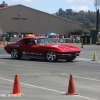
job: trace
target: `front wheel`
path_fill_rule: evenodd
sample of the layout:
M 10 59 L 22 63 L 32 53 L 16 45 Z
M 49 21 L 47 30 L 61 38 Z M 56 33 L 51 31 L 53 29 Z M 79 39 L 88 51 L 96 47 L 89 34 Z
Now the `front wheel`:
M 21 59 L 21 55 L 20 51 L 16 49 L 12 49 L 11 51 L 11 55 L 12 59 Z
M 46 60 L 50 62 L 57 61 L 58 60 L 55 52 L 51 51 L 47 51 L 46 56 Z

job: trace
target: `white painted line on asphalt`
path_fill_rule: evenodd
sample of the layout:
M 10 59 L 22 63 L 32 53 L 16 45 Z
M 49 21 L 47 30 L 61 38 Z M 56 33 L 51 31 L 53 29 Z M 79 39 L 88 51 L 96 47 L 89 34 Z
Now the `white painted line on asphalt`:
M 47 74 L 49 73 L 43 74 L 35 74 L 31 73 L 33 74 L 17 74 L 20 76 L 68 76 L 69 77 L 71 75 L 64 73 L 52 74 Z M 82 79 L 87 80 L 95 81 L 100 82 L 100 80 L 98 79 L 88 78 L 84 77 L 76 76 L 73 75 L 73 77 Z M 14 76 L 16 74 L 0 74 L 0 76 L 7 76 L 5 75 L 9 76 L 13 76 L 12 75 Z
M 5 63 L 7 62 L 0 61 L 1 65 L 3 63 Z
M 90 100 L 99 100 L 97 99 L 91 98 L 79 95 L 76 96 L 83 98 Z
M 90 59 L 82 58 L 76 58 L 76 60 L 88 61 L 91 61 L 94 59 Z M 96 60 L 98 61 L 93 61 L 94 62 L 100 62 L 100 60 Z
M 65 76 L 69 77 L 71 75 L 64 73 L 53 74 L 49 73 L 41 74 L 36 74 L 32 73 L 30 74 L 17 74 L 20 76 Z M 87 80 L 95 81 L 100 82 L 100 80 L 98 79 L 88 78 L 84 77 L 76 76 L 73 75 L 73 77 L 82 79 Z M 0 74 L 0 76 L 12 76 L 13 75 L 14 76 L 16 74 Z
M 76 60 L 88 61 L 92 61 L 92 59 L 80 58 L 76 58 Z
M 96 81 L 100 81 L 100 80 L 96 79 L 87 78 L 83 77 L 75 76 L 74 77 L 83 79 L 87 80 Z
M 0 54 L 0 56 L 10 56 L 12 55 L 4 54 Z
M 37 88 L 45 90 L 51 91 L 63 94 L 65 94 L 65 92 L 63 92 L 56 90 L 43 87 L 38 86 L 25 83 L 19 82 L 22 84 L 26 86 Z M 92 98 L 79 95 L 78 94 L 77 97 L 79 97 L 84 98 L 90 100 L 99 100 L 97 99 Z M 13 82 L 15 81 L 4 78 L 0 78 L 0 79 L 11 82 Z M 73 95 L 74 96 L 75 96 L 77 95 Z

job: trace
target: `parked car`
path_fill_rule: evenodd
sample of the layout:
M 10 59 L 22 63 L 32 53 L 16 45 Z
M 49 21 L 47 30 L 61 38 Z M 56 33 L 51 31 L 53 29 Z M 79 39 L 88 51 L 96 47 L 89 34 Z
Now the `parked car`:
M 49 39 L 45 37 L 33 36 L 29 36 L 25 37 L 17 41 L 17 42 L 6 45 L 4 48 L 7 53 L 11 54 L 12 59 L 21 59 L 21 57 L 36 58 L 43 58 L 50 62 L 57 61 L 59 59 L 64 59 L 68 61 L 72 61 L 73 60 L 78 56 L 79 56 L 79 55 L 81 51 L 78 47 L 66 44 L 53 44 Z
M 100 42 L 96 42 L 96 45 L 100 45 Z

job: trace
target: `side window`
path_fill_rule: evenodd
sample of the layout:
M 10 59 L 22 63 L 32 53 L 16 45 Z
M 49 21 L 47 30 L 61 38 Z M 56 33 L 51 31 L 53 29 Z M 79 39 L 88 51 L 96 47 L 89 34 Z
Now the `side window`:
M 31 38 L 26 39 L 24 40 L 24 44 L 28 44 L 31 43 Z
M 34 39 L 34 41 L 37 45 L 37 39 Z
M 21 42 L 23 40 L 21 39 L 16 42 Z

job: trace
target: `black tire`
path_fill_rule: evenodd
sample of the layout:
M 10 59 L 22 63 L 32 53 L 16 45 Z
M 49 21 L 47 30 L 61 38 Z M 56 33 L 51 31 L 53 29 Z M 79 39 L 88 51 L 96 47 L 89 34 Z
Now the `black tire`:
M 58 59 L 55 52 L 51 51 L 47 51 L 45 56 L 47 61 L 52 62 L 59 60 Z
M 22 56 L 19 50 L 17 49 L 12 49 L 11 52 L 11 58 L 14 59 L 19 59 L 17 60 L 21 59 Z

